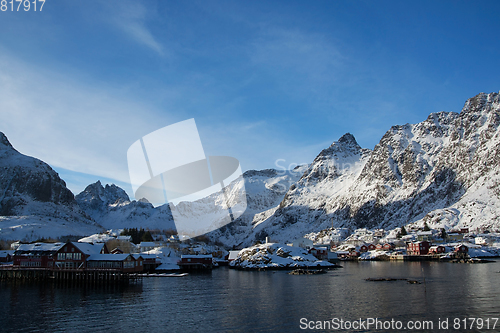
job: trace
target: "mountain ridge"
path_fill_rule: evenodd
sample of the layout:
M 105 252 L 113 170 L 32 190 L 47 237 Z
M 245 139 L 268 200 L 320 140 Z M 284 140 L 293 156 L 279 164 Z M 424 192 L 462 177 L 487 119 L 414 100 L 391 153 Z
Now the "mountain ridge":
M 0 226 L 2 238 L 31 240 L 43 237 L 47 238 L 68 235 L 81 235 L 102 230 L 102 227 L 95 223 L 78 205 L 71 191 L 67 188 L 66 184 L 48 164 L 36 158 L 24 155 L 17 151 L 9 141 L 4 133 L 0 133 L 0 190 Z
M 235 187 L 228 194 L 228 200 L 237 200 L 236 192 L 246 190 L 247 210 L 239 219 L 206 235 L 228 247 L 253 244 L 267 236 L 276 241 L 287 242 L 310 233 L 333 228 L 394 228 L 410 224 L 421 225 L 425 223 L 436 228 L 468 227 L 474 229 L 500 228 L 500 95 L 496 93 L 480 93 L 466 101 L 460 113 L 443 111 L 430 114 L 423 122 L 392 126 L 382 137 L 372 150 L 360 147 L 353 135 L 346 133 L 320 152 L 309 165 L 284 172 L 272 169 L 246 171 L 243 175 L 245 187 Z M 167 205 L 155 207 L 146 202 L 132 201 L 122 189 L 115 185 L 102 185 L 99 180 L 74 197 L 56 173 L 42 161 L 26 157 L 15 150 L 4 134 L 0 132 L 0 161 L 4 163 L 0 181 L 0 205 L 1 221 L 20 219 L 26 213 L 40 217 L 47 216 L 45 204 L 53 206 L 71 208 L 73 218 L 97 227 L 96 222 L 107 228 L 139 227 L 159 229 L 175 229 L 170 209 L 210 209 L 203 200 L 192 204 L 184 203 L 178 207 Z M 16 171 L 24 176 L 13 182 L 16 191 L 8 192 Z M 44 176 L 29 178 L 37 173 L 32 170 L 39 170 Z M 51 184 L 50 191 L 44 189 L 40 184 Z M 44 214 L 35 214 L 39 208 Z M 24 212 L 24 206 L 32 207 Z
M 500 121 L 500 98 L 498 93 L 486 94 L 482 93 L 467 100 L 461 112 L 439 112 L 430 114 L 422 123 L 391 126 L 373 150 L 347 149 L 343 143 L 354 141 L 348 136 L 340 139 L 319 154 L 298 182 L 290 188 L 279 207 L 270 215 L 254 221 L 255 227 L 252 234 L 243 243 L 250 244 L 267 236 L 279 242 L 286 242 L 312 231 L 319 231 L 330 227 L 371 228 L 393 228 L 413 222 L 419 224 L 429 221 L 436 227 L 449 227 L 461 226 L 474 228 L 491 227 L 500 227 L 499 215 L 493 207 L 487 215 L 465 208 L 472 198 L 477 206 L 499 207 L 498 184 L 500 145 L 499 127 Z M 467 219 L 472 213 L 483 218 L 479 220 Z M 488 205 L 477 203 L 478 196 L 489 203 Z M 450 211 L 459 212 L 456 218 L 448 216 Z

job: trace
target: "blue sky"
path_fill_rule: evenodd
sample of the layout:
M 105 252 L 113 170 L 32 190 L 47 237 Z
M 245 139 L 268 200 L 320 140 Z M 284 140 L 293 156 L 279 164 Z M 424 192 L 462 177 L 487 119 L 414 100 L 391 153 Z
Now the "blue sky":
M 392 125 L 421 122 L 433 111 L 460 111 L 466 99 L 478 93 L 500 91 L 500 44 L 498 39 L 500 8 L 498 1 L 197 1 L 136 1 L 47 0 L 41 12 L 0 11 L 0 129 L 20 152 L 42 159 L 56 169 L 76 195 L 90 182 L 116 183 L 132 194 L 129 184 L 126 155 L 128 147 L 139 138 L 162 127 L 190 118 L 195 118 L 206 155 L 227 155 L 239 158 L 243 170 L 273 168 L 278 159 L 280 165 L 308 163 L 323 149 L 347 132 L 353 133 L 361 147 L 372 148 Z

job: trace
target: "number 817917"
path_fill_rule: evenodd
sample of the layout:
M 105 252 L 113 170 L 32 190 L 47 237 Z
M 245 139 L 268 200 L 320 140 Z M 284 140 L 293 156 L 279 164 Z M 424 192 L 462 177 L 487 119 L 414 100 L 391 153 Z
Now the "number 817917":
M 44 5 L 46 0 L 32 0 L 34 1 L 26 0 L 0 0 L 0 11 L 28 11 L 42 11 Z

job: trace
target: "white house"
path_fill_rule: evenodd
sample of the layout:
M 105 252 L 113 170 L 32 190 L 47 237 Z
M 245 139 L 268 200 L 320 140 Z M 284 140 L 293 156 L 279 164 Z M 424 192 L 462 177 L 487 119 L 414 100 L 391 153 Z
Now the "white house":
M 154 242 L 142 242 L 139 244 L 140 250 L 140 252 L 146 252 L 151 250 L 155 248 L 156 246 Z
M 478 245 L 487 245 L 491 244 L 491 239 L 488 237 L 484 235 L 480 236 L 477 236 L 475 239 L 475 244 Z
M 132 240 L 132 236 L 128 235 L 121 235 L 117 236 L 118 241 L 119 240 L 122 240 L 131 242 Z

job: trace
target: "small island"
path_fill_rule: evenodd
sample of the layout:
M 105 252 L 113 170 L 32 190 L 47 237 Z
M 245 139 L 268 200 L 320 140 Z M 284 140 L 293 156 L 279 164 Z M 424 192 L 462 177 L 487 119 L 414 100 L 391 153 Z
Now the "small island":
M 291 246 L 278 243 L 265 243 L 256 245 L 240 250 L 235 259 L 230 262 L 229 266 L 232 268 L 247 270 L 277 269 L 316 268 L 338 268 L 339 266 L 324 260 L 318 260 L 315 256 L 311 254 L 304 248 Z

